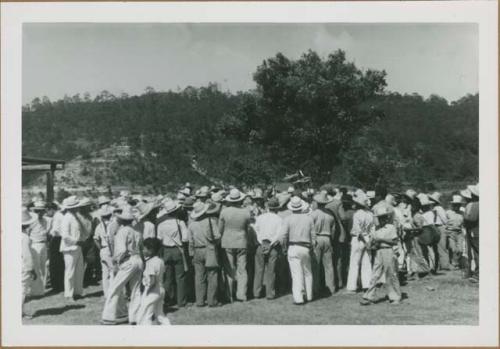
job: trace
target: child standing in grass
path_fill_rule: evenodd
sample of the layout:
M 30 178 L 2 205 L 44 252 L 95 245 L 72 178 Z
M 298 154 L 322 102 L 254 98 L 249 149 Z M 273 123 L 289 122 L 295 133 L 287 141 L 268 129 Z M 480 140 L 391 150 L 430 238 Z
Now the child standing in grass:
M 378 219 L 379 223 L 378 229 L 371 234 L 370 247 L 376 251 L 375 261 L 372 272 L 372 276 L 369 287 L 363 296 L 363 300 L 361 301 L 361 305 L 369 305 L 375 303 L 375 298 L 376 290 L 381 287 L 380 279 L 385 274 L 385 288 L 391 304 L 399 304 L 401 299 L 401 294 L 396 265 L 397 261 L 393 248 L 397 243 L 398 239 L 397 231 L 394 225 L 388 223 L 390 218 L 390 212 L 385 205 L 375 209 L 375 215 Z
M 163 286 L 163 276 L 165 272 L 165 268 L 164 261 L 158 256 L 162 245 L 160 240 L 153 238 L 148 238 L 143 241 L 143 253 L 145 260 L 145 268 L 143 274 L 142 284 L 144 288 L 142 292 L 138 314 L 138 325 L 170 325 L 169 321 L 163 312 L 163 302 L 165 294 L 165 290 Z

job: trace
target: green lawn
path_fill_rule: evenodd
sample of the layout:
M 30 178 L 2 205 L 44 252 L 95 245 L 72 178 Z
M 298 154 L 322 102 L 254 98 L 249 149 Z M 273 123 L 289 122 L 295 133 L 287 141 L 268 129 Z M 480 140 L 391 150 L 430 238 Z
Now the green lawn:
M 189 307 L 181 309 L 170 308 L 168 316 L 173 324 L 195 324 L 199 325 L 222 324 L 251 324 L 274 325 L 312 324 L 317 325 L 355 325 L 359 324 L 394 325 L 426 324 L 431 325 L 478 325 L 478 286 L 462 279 L 458 270 L 441 275 L 428 277 L 418 281 L 412 281 L 407 285 L 402 287 L 402 292 L 408 295 L 400 306 L 392 306 L 386 302 L 364 307 L 359 305 L 361 294 L 353 295 L 347 294 L 342 291 L 336 295 L 314 301 L 304 306 L 296 306 L 292 304 L 292 298 L 289 294 L 272 301 L 262 299 L 226 305 L 218 308 L 205 308 Z M 30 320 L 24 320 L 24 324 L 89 325 L 99 324 L 103 303 L 102 293 L 98 285 L 85 289 L 85 298 L 76 302 L 66 301 L 62 294 L 52 295 L 28 302 L 28 309 L 35 311 L 35 317 Z

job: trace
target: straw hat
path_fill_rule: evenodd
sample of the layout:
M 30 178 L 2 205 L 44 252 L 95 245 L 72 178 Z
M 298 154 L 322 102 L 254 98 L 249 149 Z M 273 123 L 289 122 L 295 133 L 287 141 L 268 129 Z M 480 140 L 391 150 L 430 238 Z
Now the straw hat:
M 207 198 L 209 196 L 210 192 L 210 190 L 208 186 L 202 186 L 197 192 L 196 190 L 195 196 L 198 198 Z
M 454 204 L 462 204 L 462 196 L 458 195 L 453 195 L 451 203 Z
M 460 191 L 460 195 L 465 198 L 470 199 L 471 199 L 472 195 L 471 191 L 467 188 L 465 189 Z
M 303 211 L 307 209 L 309 205 L 303 200 L 299 197 L 297 196 L 295 196 L 291 198 L 290 201 L 287 206 L 288 209 L 294 212 L 299 211 Z
M 442 194 L 438 192 L 435 192 L 430 195 L 429 194 L 429 199 L 435 202 L 436 203 L 441 204 L 440 199 L 442 195 Z
M 476 196 L 479 197 L 479 186 L 477 185 L 468 185 L 467 188 L 471 193 L 471 194 Z
M 214 202 L 206 204 L 208 205 L 208 207 L 206 213 L 208 215 L 215 214 L 219 212 L 221 207 L 221 204 L 219 203 L 212 203 Z
M 392 206 L 396 206 L 397 202 L 396 204 L 396 200 L 394 196 L 395 195 L 389 194 L 387 194 L 385 198 L 385 202 L 390 205 Z
M 244 200 L 246 196 L 239 191 L 239 190 L 235 188 L 236 189 L 231 189 L 228 195 L 226 196 L 225 201 L 230 202 L 238 202 Z
M 223 201 L 224 197 L 224 196 L 226 193 L 226 192 L 222 190 L 212 194 L 211 196 L 211 200 L 214 202 L 219 202 Z
M 35 214 L 30 213 L 28 209 L 25 207 L 23 207 L 22 210 L 22 225 L 29 225 L 33 223 L 37 218 Z
M 83 197 L 80 201 L 78 205 L 78 207 L 84 207 L 92 205 L 92 201 L 88 198 L 87 197 Z
M 291 186 L 287 189 L 287 193 L 292 194 L 294 193 L 295 189 L 293 186 Z
M 370 201 L 366 194 L 360 189 L 356 191 L 353 196 L 353 202 L 363 207 L 368 208 L 369 206 Z
M 384 216 L 392 214 L 391 213 L 386 205 L 381 205 L 377 207 L 376 207 L 374 211 L 374 216 L 379 217 Z
M 127 206 L 125 207 L 124 207 L 121 213 L 117 215 L 118 218 L 124 220 L 131 221 L 135 219 L 131 206 Z
M 169 198 L 166 198 L 162 203 L 164 211 L 165 214 L 169 214 L 174 212 L 180 208 L 181 207 L 180 203 Z
M 106 206 L 102 206 L 98 211 L 99 216 L 102 217 L 109 216 L 113 214 L 113 207 L 109 205 L 104 205 Z
M 76 196 L 73 195 L 68 197 L 63 200 L 61 207 L 66 210 L 69 209 L 73 209 L 79 207 L 79 203 L 80 203 Z
M 129 190 L 124 190 L 120 191 L 120 192 L 119 196 L 123 198 L 128 198 L 126 199 L 130 198 L 131 194 Z
M 97 202 L 98 206 L 104 205 L 105 204 L 109 204 L 111 201 L 109 197 L 102 195 L 98 197 Z
M 418 199 L 420 203 L 421 206 L 427 206 L 432 204 L 432 202 L 429 198 L 428 195 L 422 193 L 418 195 Z
M 193 210 L 191 213 L 191 218 L 195 219 L 198 218 L 204 214 L 207 210 L 209 206 L 210 205 L 200 202 L 196 202 L 193 206 Z
M 412 189 L 408 189 L 403 195 L 410 199 L 410 200 L 414 200 L 417 195 L 417 192 L 416 191 Z
M 178 192 L 176 196 L 176 199 L 180 201 L 182 201 L 186 199 L 186 195 L 182 194 L 184 193 Z
M 37 211 L 42 211 L 46 210 L 47 206 L 46 202 L 41 200 L 38 200 L 33 203 L 33 205 L 32 210 Z
M 281 193 L 276 196 L 279 202 L 280 207 L 284 207 L 289 201 L 291 199 L 292 195 L 287 193 Z
M 138 221 L 142 220 L 144 218 L 155 208 L 155 204 L 153 203 L 146 203 L 141 201 L 134 207 L 135 209 L 136 216 Z
M 178 193 L 185 195 L 186 197 L 191 195 L 191 190 L 189 188 L 185 187 L 186 188 L 182 188 L 181 191 L 180 189 Z
M 333 201 L 333 197 L 329 196 L 328 196 L 326 191 L 321 191 L 321 192 L 313 196 L 313 200 L 320 204 L 327 204 Z
M 372 190 L 369 191 L 368 192 L 367 190 L 366 195 L 368 199 L 372 199 L 375 198 L 376 194 L 376 192 Z

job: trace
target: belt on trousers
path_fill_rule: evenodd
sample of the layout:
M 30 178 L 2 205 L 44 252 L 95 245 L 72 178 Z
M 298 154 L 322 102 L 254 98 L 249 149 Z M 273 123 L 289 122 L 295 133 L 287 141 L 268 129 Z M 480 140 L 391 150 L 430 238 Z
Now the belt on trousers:
M 179 246 L 169 246 L 163 245 L 164 248 L 178 248 L 181 246 L 177 247 Z
M 294 242 L 290 241 L 289 244 L 291 246 L 300 246 L 308 248 L 312 247 L 311 246 L 311 244 L 306 242 Z
M 196 249 L 205 248 L 207 247 L 205 246 L 195 246 L 194 248 Z

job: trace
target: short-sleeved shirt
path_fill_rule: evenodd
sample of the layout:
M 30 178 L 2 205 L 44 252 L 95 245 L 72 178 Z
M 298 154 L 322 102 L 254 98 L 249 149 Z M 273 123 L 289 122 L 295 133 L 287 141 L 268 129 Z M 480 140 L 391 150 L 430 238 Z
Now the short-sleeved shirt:
M 435 222 L 436 225 L 446 225 L 447 221 L 447 217 L 446 212 L 442 206 L 439 205 L 434 207 L 434 211 L 436 215 Z
M 255 231 L 258 242 L 262 244 L 263 240 L 269 240 L 271 244 L 278 240 L 281 233 L 283 219 L 280 216 L 273 212 L 267 212 L 260 215 L 256 218 L 256 222 L 254 226 Z
M 156 236 L 156 230 L 155 226 L 152 222 L 148 221 L 141 221 L 134 225 L 134 229 L 138 230 L 142 235 L 143 240 L 144 239 L 151 238 L 155 238 Z
M 310 215 L 302 213 L 293 213 L 285 218 L 283 221 L 283 230 L 284 238 L 293 243 L 295 242 L 312 244 L 316 241 L 316 237 L 313 218 Z
M 248 241 L 247 236 L 251 219 L 251 213 L 247 208 L 231 207 L 226 207 L 221 212 L 219 219 L 219 231 L 222 237 L 221 244 L 223 248 L 247 248 L 247 243 Z
M 147 259 L 145 264 L 145 268 L 143 272 L 143 279 L 142 281 L 144 286 L 148 287 L 150 280 L 150 276 L 154 276 L 155 282 L 154 287 L 151 291 L 159 293 L 163 285 L 163 278 L 165 271 L 165 265 L 163 260 L 157 256 L 154 256 L 148 259 Z
M 72 212 L 66 212 L 62 220 L 61 225 L 61 241 L 60 250 L 61 252 L 68 251 L 72 251 L 78 249 L 77 242 L 82 241 L 82 229 L 81 225 Z
M 335 230 L 335 220 L 333 214 L 325 212 L 325 210 L 320 209 L 316 209 L 310 214 L 313 219 L 314 223 L 315 233 L 318 235 L 325 235 L 333 237 Z
M 158 224 L 157 229 L 157 238 L 161 240 L 164 246 L 170 247 L 181 246 L 183 242 L 188 242 L 189 238 L 188 231 L 186 225 L 182 220 L 171 217 L 166 217 Z
M 191 220 L 188 227 L 189 234 L 191 247 L 197 248 L 204 247 L 210 244 L 213 244 L 215 239 L 216 240 L 220 239 L 220 235 L 218 226 L 217 219 L 212 217 L 202 217 L 199 219 Z
M 45 243 L 47 240 L 47 236 L 51 228 L 51 219 L 45 217 L 41 217 L 43 218 L 38 218 L 30 225 L 29 230 L 29 235 L 32 243 Z
M 463 227 L 464 219 L 463 215 L 452 210 L 449 210 L 446 212 L 447 216 L 447 220 L 446 229 L 449 231 L 457 232 L 461 232 Z
M 140 254 L 140 246 L 142 238 L 140 233 L 136 230 L 129 226 L 121 226 L 114 237 L 114 245 L 113 258 L 115 261 L 119 261 L 123 255 L 127 254 L 131 256 Z
M 368 210 L 363 209 L 359 209 L 355 211 L 353 216 L 353 220 L 351 232 L 351 236 L 367 235 L 371 233 L 375 227 L 375 223 L 373 213 Z

